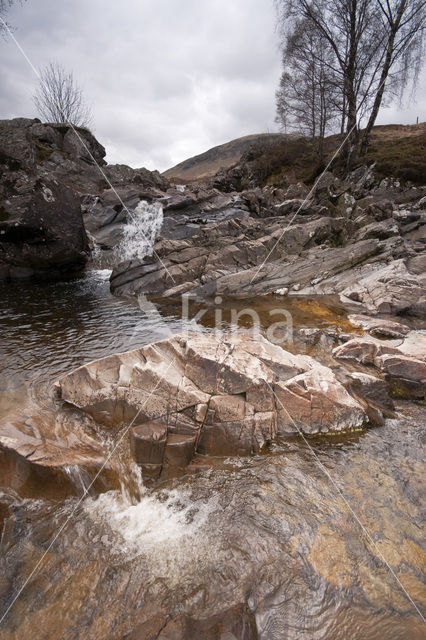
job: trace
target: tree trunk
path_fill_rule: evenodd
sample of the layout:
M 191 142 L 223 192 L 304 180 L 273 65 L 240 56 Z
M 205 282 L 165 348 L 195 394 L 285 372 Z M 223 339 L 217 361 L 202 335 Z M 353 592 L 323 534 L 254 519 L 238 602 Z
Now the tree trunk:
M 347 138 L 343 148 L 343 154 L 345 161 L 346 169 L 350 171 L 357 153 L 358 141 L 357 114 L 356 96 L 353 90 L 353 84 L 348 77 L 347 84 L 347 119 L 346 134 Z
M 355 90 L 355 74 L 357 51 L 358 46 L 356 24 L 357 26 L 357 0 L 351 0 L 350 9 L 350 39 L 349 54 L 347 64 L 344 70 L 344 78 L 347 109 L 347 139 L 343 151 L 347 170 L 350 170 L 357 152 L 358 139 L 357 116 L 357 98 Z
M 363 134 L 360 151 L 360 155 L 364 156 L 367 152 L 370 140 L 371 131 L 375 123 L 381 104 L 385 88 L 386 81 L 390 69 L 392 58 L 396 32 L 393 29 L 390 37 L 385 60 L 380 79 L 380 83 L 375 98 L 368 122 Z

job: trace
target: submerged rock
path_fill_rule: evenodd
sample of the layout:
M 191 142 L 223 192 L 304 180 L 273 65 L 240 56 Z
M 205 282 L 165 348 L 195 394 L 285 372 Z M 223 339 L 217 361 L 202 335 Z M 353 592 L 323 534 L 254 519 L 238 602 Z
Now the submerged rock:
M 364 410 L 349 394 L 330 369 L 321 365 L 309 356 L 293 355 L 259 336 L 232 333 L 220 335 L 210 334 L 178 335 L 131 352 L 111 356 L 87 364 L 60 379 L 57 386 L 62 399 L 78 407 L 99 423 L 109 428 L 131 426 L 131 446 L 134 457 L 148 475 L 158 475 L 163 467 L 186 468 L 195 453 L 217 456 L 249 455 L 260 451 L 278 436 L 293 433 L 314 433 L 344 430 L 363 426 L 367 419 Z
M 241 604 L 232 607 L 214 616 L 200 619 L 184 614 L 180 614 L 173 616 L 158 614 L 140 624 L 131 633 L 126 635 L 124 640 L 254 640 L 258 639 L 255 616 L 246 605 Z

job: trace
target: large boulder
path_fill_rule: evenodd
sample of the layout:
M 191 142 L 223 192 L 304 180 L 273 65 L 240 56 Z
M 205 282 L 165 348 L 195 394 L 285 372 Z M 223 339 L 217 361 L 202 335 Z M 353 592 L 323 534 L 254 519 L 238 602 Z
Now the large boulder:
M 39 120 L 19 119 L 0 121 L 0 279 L 13 279 L 32 276 L 48 278 L 72 274 L 83 268 L 88 256 L 88 243 L 80 209 L 80 196 L 75 182 L 97 188 L 103 180 L 96 165 L 104 164 L 105 151 L 88 130 L 78 128 L 77 133 L 67 124 L 41 124 Z
M 49 278 L 72 274 L 82 269 L 88 257 L 88 244 L 81 213 L 79 201 L 72 190 L 54 180 L 40 179 L 20 171 L 5 171 L 2 175 L 0 187 L 2 202 L 0 206 L 0 280 L 16 279 L 34 276 L 45 278 Z
M 131 449 L 146 475 L 157 476 L 167 467 L 187 467 L 195 453 L 217 456 L 249 455 L 260 451 L 278 436 L 301 433 L 311 434 L 359 428 L 366 422 L 366 415 L 360 404 L 352 398 L 330 370 L 308 356 L 292 355 L 258 335 L 229 333 L 221 335 L 211 334 L 178 335 L 133 351 L 104 358 L 80 367 L 57 381 L 57 389 L 63 400 L 74 405 L 105 427 L 122 429 L 131 424 Z
M 104 157 L 106 153 L 104 148 L 87 128 L 73 127 L 65 123 L 42 123 L 37 119 L 16 118 L 11 120 L 0 120 L 0 161 L 9 158 L 18 168 L 43 179 L 54 177 L 64 185 L 70 187 L 79 194 L 97 191 L 106 187 L 105 179 L 99 168 L 106 164 Z
M 362 372 L 353 372 L 348 375 L 349 380 L 347 384 L 347 388 L 351 394 L 363 407 L 367 413 L 370 424 L 374 426 L 381 426 L 385 423 L 385 418 L 396 418 L 394 403 L 388 393 L 387 383 L 383 380 Z
M 62 156 L 63 160 L 67 159 L 76 162 L 105 165 L 105 150 L 88 129 L 80 127 L 73 127 L 65 123 L 56 123 L 42 124 L 39 119 L 16 118 L 11 120 L 0 120 L 0 142 L 1 152 L 19 163 L 27 166 L 47 162 L 51 159 L 52 154 L 56 154 L 52 160 L 60 162 L 58 155 Z

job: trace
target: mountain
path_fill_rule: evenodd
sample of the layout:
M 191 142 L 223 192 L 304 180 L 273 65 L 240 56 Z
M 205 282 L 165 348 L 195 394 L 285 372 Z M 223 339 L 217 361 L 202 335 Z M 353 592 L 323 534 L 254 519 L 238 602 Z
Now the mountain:
M 264 134 L 254 134 L 239 138 L 212 148 L 205 152 L 190 158 L 167 170 L 162 175 L 173 182 L 178 182 L 189 183 L 210 178 L 214 176 L 218 170 L 222 168 L 227 169 L 238 163 L 244 153 L 248 151 L 253 145 L 258 145 L 267 143 L 284 141 L 292 137 L 286 134 L 276 133 L 268 133 Z

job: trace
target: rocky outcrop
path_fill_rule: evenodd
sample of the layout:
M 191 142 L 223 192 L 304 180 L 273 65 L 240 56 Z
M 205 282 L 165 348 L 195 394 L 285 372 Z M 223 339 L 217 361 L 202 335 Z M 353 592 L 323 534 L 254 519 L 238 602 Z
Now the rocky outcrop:
M 333 354 L 335 358 L 373 367 L 381 372 L 388 383 L 392 394 L 397 397 L 412 397 L 422 399 L 426 394 L 426 335 L 415 331 L 410 331 L 403 340 L 391 340 L 383 341 L 367 336 L 353 339 L 334 349 Z
M 160 239 L 154 246 L 154 257 L 120 264 L 114 270 L 111 277 L 111 290 L 118 295 L 149 293 L 172 295 L 176 286 L 199 295 L 209 295 L 220 294 L 242 296 L 271 293 L 284 288 L 311 284 L 327 263 L 329 273 L 347 268 L 375 254 L 378 249 L 377 241 L 367 241 L 347 250 L 341 247 L 331 247 L 336 238 L 343 237 L 348 233 L 345 220 L 326 217 L 311 219 L 293 226 L 286 230 L 282 219 L 275 217 L 260 220 L 247 215 L 204 225 L 190 238 L 179 240 Z
M 89 248 L 113 248 L 120 240 L 132 209 L 143 199 L 163 198 L 170 183 L 157 172 L 151 172 L 143 168 L 133 169 L 124 165 L 106 165 L 104 148 L 87 129 L 60 123 L 43 124 L 37 119 L 18 118 L 0 121 L 0 279 L 13 279 L 32 276 L 47 278 L 72 275 L 84 266 L 90 253 Z M 85 232 L 90 234 L 90 243 Z
M 89 415 L 98 423 L 113 428 L 131 426 L 131 447 L 134 457 L 147 475 L 158 476 L 164 468 L 187 467 L 195 453 L 212 456 L 248 455 L 259 452 L 278 436 L 302 432 L 310 434 L 359 428 L 366 422 L 366 415 L 360 405 L 352 398 L 330 370 L 309 357 L 288 353 L 259 336 L 248 334 L 196 334 L 189 336 L 175 336 L 131 352 L 111 356 L 90 363 L 61 378 L 56 385 L 61 398 Z
M 348 319 L 353 326 L 362 328 L 371 335 L 378 338 L 384 338 L 388 339 L 395 338 L 402 338 L 410 332 L 410 327 L 404 324 L 386 319 L 356 314 L 348 314 Z
M 0 162 L 2 170 L 0 180 L 0 279 L 14 279 L 33 276 L 49 278 L 72 274 L 83 268 L 89 255 L 88 243 L 80 209 L 80 201 L 75 192 L 75 177 L 84 175 L 88 180 L 94 171 L 99 185 L 99 174 L 94 162 L 103 164 L 104 149 L 86 129 L 78 129 L 78 137 L 68 125 L 42 125 L 40 120 L 18 119 L 0 121 Z
M 51 179 L 42 179 L 30 175 L 21 169 L 13 168 L 2 172 L 0 188 L 2 203 L 0 207 L 0 280 L 16 279 L 34 276 L 45 278 L 49 278 L 72 274 L 84 268 L 89 253 L 86 234 L 83 224 L 79 203 L 71 189 Z M 7 167 L 16 167 L 10 161 Z
M 426 315 L 426 255 L 418 255 L 410 258 L 397 260 L 373 270 L 351 285 L 341 291 L 342 298 L 357 303 L 361 308 L 371 312 L 394 314 L 406 314 L 420 316 Z
M 104 148 L 91 133 L 87 128 L 73 128 L 69 125 L 62 123 L 55 123 L 43 124 L 37 119 L 16 118 L 12 120 L 0 120 L 0 157 L 2 163 L 13 164 L 28 173 L 34 173 L 42 179 L 55 177 L 58 181 L 80 193 L 101 189 L 105 182 L 97 166 L 106 165 L 104 158 L 106 153 Z
M 124 262 L 115 267 L 111 277 L 111 291 L 117 295 L 151 294 L 169 296 L 190 292 L 198 296 L 226 295 L 244 297 L 277 293 L 281 295 L 339 295 L 344 303 L 371 313 L 384 313 L 422 315 L 425 311 L 426 268 L 424 258 L 423 230 L 426 223 L 426 202 L 420 189 L 415 190 L 418 200 L 413 203 L 410 189 L 405 192 L 407 202 L 399 205 L 384 199 L 380 190 L 368 196 L 366 172 L 354 177 L 354 182 L 341 182 L 330 173 L 322 177 L 313 196 L 301 185 L 291 185 L 286 189 L 259 188 L 238 193 L 202 195 L 204 202 L 212 202 L 212 210 L 207 212 L 193 194 L 186 193 L 170 198 L 170 213 L 151 257 Z

